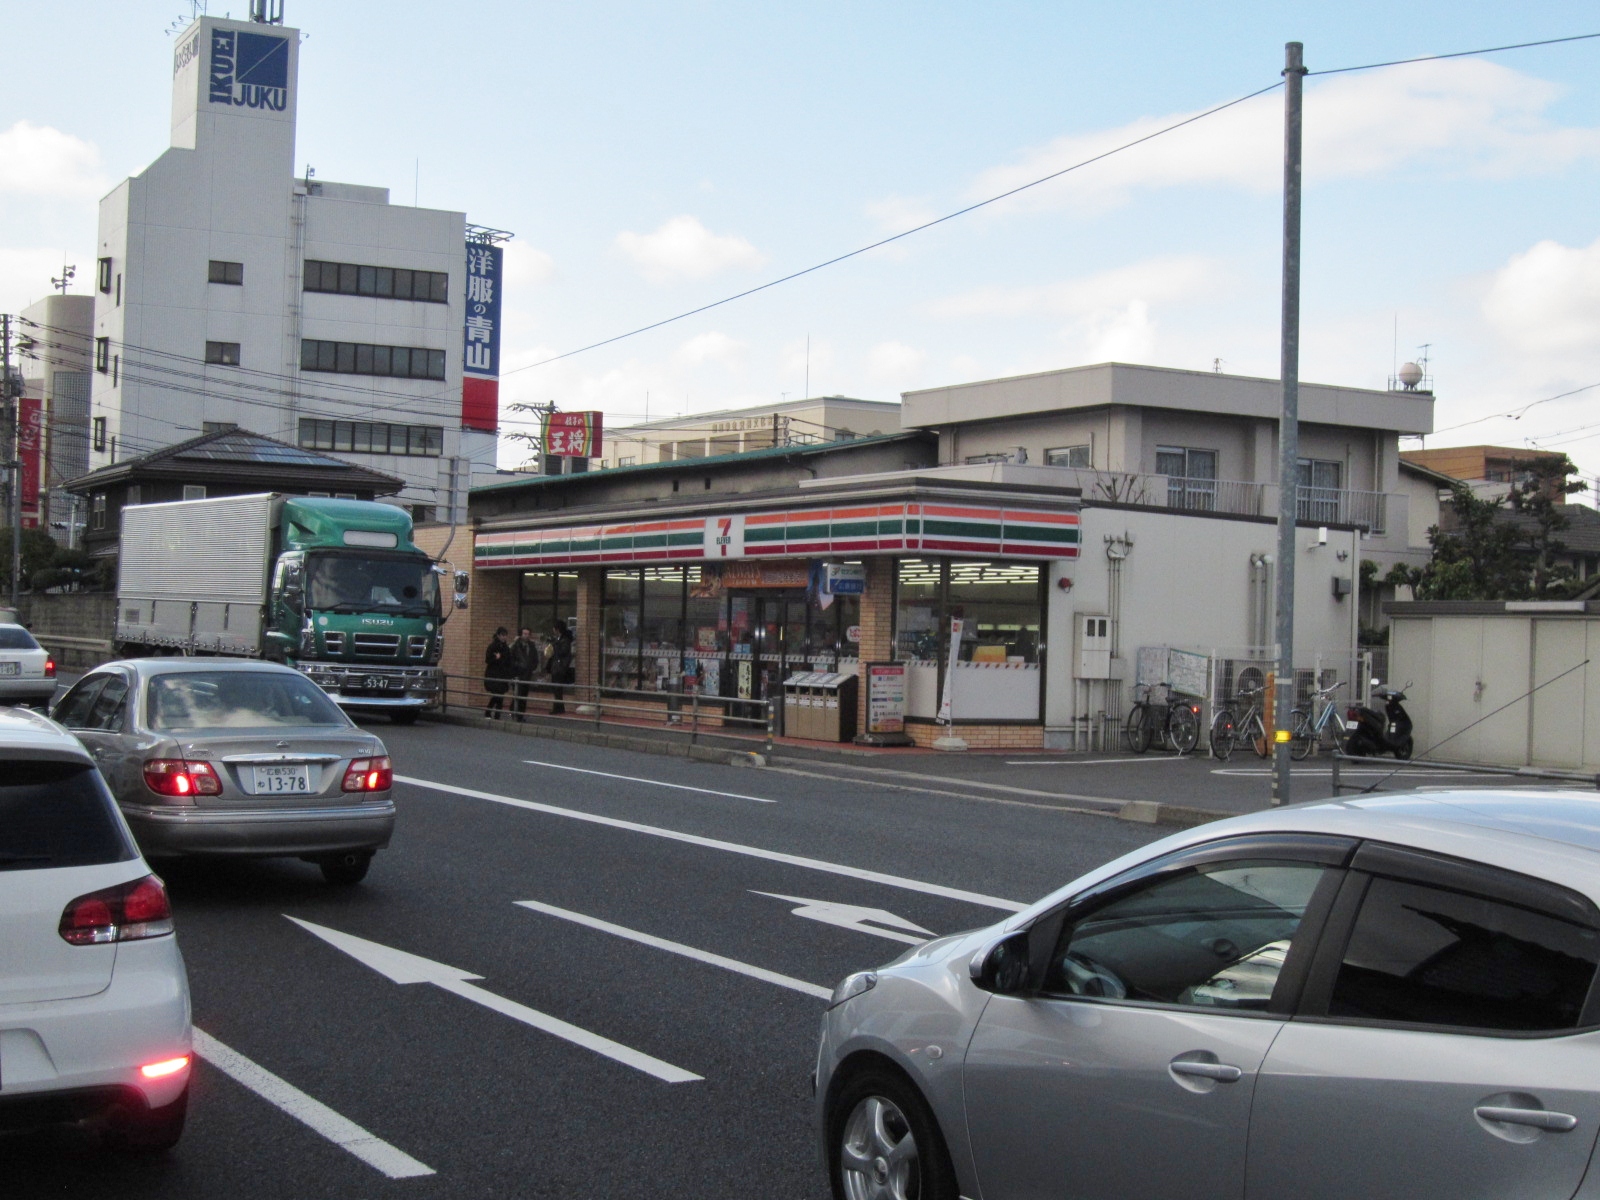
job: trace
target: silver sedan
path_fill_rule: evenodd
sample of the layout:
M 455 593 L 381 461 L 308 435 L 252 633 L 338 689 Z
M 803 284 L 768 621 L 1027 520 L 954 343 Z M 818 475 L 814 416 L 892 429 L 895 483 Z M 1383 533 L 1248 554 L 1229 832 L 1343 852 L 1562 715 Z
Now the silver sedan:
M 364 878 L 375 851 L 388 845 L 393 829 L 392 766 L 382 741 L 356 727 L 326 693 L 297 671 L 275 664 L 245 660 L 181 658 L 132 660 L 105 664 L 80 679 L 52 710 L 53 718 L 73 732 L 96 759 L 146 857 L 181 855 L 296 856 L 318 863 L 329 882 L 351 884 Z
M 1404 1196 L 1409 1200 L 1600 1199 L 1600 1171 L 1588 1170 L 1600 1122 L 1600 797 L 1593 793 L 1473 791 L 1398 795 L 1297 806 L 1206 825 L 1159 842 L 1096 870 L 994 927 L 925 943 L 881 970 L 850 975 L 836 990 L 824 1019 L 815 1083 L 821 1146 L 835 1196 L 851 1200 L 1232 1197 L 1261 1200 Z
M 49 652 L 42 648 L 27 629 L 15 623 L 0 622 L 0 705 L 30 705 L 42 707 L 49 703 L 56 690 L 56 666 Z

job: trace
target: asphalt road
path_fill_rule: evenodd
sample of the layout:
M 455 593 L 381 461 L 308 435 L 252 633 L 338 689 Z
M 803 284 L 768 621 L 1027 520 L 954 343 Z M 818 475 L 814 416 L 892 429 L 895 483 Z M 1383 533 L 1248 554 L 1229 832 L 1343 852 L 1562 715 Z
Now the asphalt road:
M 824 1197 L 812 1132 L 809 1082 L 822 992 L 850 971 L 895 958 L 911 938 L 987 924 L 1082 872 L 1166 832 L 1000 792 L 972 799 L 872 781 L 707 764 L 447 726 L 375 725 L 396 758 L 400 820 L 395 840 L 360 887 L 329 888 L 313 866 L 292 861 L 160 865 L 174 900 L 202 1041 L 187 1135 L 171 1155 L 137 1162 L 105 1155 L 82 1133 L 0 1140 L 0 1194 L 11 1200 L 47 1196 L 228 1200 L 381 1197 Z

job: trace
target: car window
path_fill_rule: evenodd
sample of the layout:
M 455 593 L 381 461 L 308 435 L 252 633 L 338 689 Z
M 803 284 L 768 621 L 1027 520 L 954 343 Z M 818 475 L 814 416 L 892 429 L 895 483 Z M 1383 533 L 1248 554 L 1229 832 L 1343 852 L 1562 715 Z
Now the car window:
M 1210 863 L 1161 878 L 1116 899 L 1065 926 L 1046 972 L 1044 990 L 1055 995 L 1190 1005 L 1237 1010 L 1265 1010 L 1306 909 L 1329 868 L 1313 863 L 1260 860 Z
M 119 674 L 111 674 L 98 694 L 82 727 L 86 729 L 111 730 L 120 728 L 129 686 L 127 678 Z
M 137 855 L 114 815 L 114 803 L 94 766 L 80 761 L 30 760 L 0 761 L 0 871 L 103 864 L 130 860 Z
M 1382 878 L 1373 878 L 1359 911 L 1333 987 L 1328 1015 L 1504 1031 L 1553 1031 L 1577 1027 L 1600 956 L 1600 933 L 1585 923 L 1514 904 L 1426 884 Z
M 102 674 L 87 677 L 74 686 L 52 711 L 52 717 L 60 724 L 69 728 L 85 728 L 93 704 L 110 677 Z
M 296 727 L 323 725 L 348 726 L 350 722 L 324 691 L 302 676 L 287 672 L 247 672 L 207 671 L 156 676 L 149 682 L 146 699 L 147 724 L 157 732 L 281 726 Z
M 26 629 L 19 626 L 0 625 L 0 650 L 36 650 L 40 648 L 37 642 Z

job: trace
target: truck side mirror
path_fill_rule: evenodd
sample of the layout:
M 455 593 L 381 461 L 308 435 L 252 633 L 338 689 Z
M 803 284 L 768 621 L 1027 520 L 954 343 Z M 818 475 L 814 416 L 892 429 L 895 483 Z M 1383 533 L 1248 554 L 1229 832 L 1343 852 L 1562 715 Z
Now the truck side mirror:
M 458 570 L 454 572 L 454 589 L 456 593 L 463 595 L 468 592 L 471 578 L 469 572 L 462 570 Z

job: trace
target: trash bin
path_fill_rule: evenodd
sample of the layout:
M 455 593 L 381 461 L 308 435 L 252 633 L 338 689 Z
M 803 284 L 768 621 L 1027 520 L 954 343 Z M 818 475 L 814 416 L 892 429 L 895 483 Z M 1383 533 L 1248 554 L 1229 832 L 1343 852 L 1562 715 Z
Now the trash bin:
M 812 735 L 817 740 L 839 742 L 853 740 L 857 729 L 857 716 L 858 678 L 854 674 L 832 673 L 820 673 L 813 689 L 813 706 L 811 710 L 811 726 L 816 732 Z

